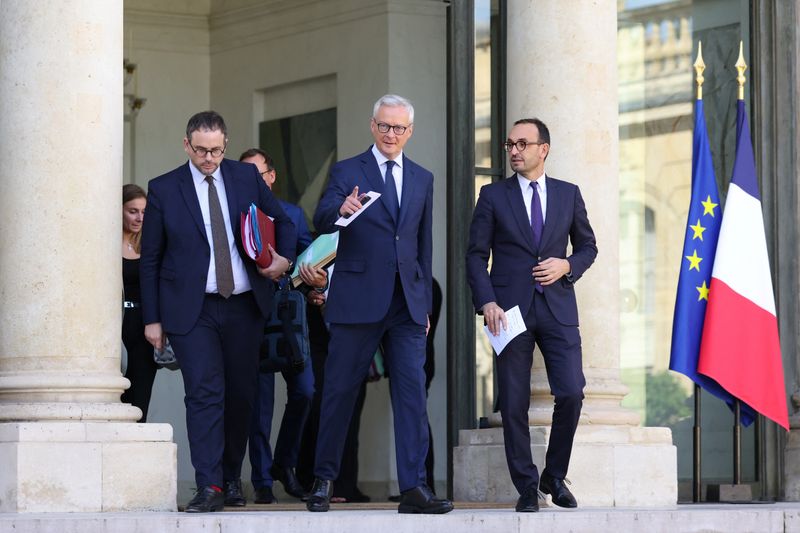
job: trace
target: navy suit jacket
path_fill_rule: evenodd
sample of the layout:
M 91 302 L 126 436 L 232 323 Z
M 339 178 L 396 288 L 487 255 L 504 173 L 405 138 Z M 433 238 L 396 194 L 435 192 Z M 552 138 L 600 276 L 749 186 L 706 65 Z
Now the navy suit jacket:
M 533 298 L 534 282 L 531 271 L 540 261 L 550 257 L 567 259 L 571 266 L 571 278 L 563 277 L 552 284 L 543 287 L 543 294 L 554 317 L 564 326 L 578 326 L 578 313 L 573 283 L 578 280 L 594 261 L 597 254 L 596 242 L 579 189 L 576 185 L 547 176 L 547 203 L 546 218 L 539 248 L 534 247 L 531 227 L 516 174 L 509 178 L 482 187 L 473 215 L 468 250 L 466 257 L 467 277 L 473 293 L 473 303 L 479 311 L 485 303 L 495 301 L 504 311 L 519 304 L 522 317 L 526 316 Z M 492 255 L 491 273 L 487 272 L 490 251 Z M 572 246 L 572 255 L 566 256 L 568 241 Z
M 142 232 L 140 273 L 142 313 L 145 324 L 160 322 L 166 333 L 185 334 L 193 328 L 200 314 L 204 298 L 211 252 L 197 195 L 190 170 L 187 163 L 150 181 L 148 187 L 148 197 Z M 255 264 L 244 252 L 240 234 L 240 216 L 253 202 L 275 221 L 277 253 L 291 260 L 295 258 L 296 233 L 294 226 L 262 179 L 254 165 L 224 159 L 220 166 L 224 182 L 232 230 L 238 251 L 242 258 L 257 303 L 264 317 L 269 316 L 274 285 L 271 280 L 258 274 Z
M 391 302 L 395 283 L 395 272 L 399 273 L 410 315 L 416 324 L 425 325 L 432 308 L 432 222 L 433 174 L 403 155 L 403 182 L 399 220 L 395 222 L 382 197 L 363 212 L 348 227 L 342 228 L 334 224 L 339 217 L 339 208 L 356 185 L 361 193 L 372 191 L 384 193 L 384 181 L 376 160 L 370 149 L 358 156 L 338 162 L 331 169 L 329 182 L 315 212 L 314 223 L 319 233 L 329 233 L 340 230 L 335 267 L 331 280 L 325 315 L 327 322 L 353 324 L 378 322 L 384 318 Z
M 290 219 L 295 227 L 297 236 L 296 250 L 295 251 L 298 256 L 310 245 L 313 239 L 306 220 L 304 211 L 299 206 L 282 200 L 278 201 L 286 214 Z

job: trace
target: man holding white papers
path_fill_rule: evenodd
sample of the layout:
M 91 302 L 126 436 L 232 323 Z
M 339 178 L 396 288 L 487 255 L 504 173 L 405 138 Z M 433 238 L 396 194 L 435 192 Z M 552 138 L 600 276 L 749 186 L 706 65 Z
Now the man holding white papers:
M 413 132 L 414 109 L 409 101 L 396 95 L 386 95 L 376 102 L 369 125 L 375 142 L 365 153 L 337 163 L 332 167 L 328 186 L 321 199 L 314 217 L 315 226 L 322 233 L 340 230 L 334 274 L 331 278 L 325 318 L 330 324 L 329 356 L 326 362 L 321 415 L 314 473 L 316 478 L 307 506 L 310 511 L 328 511 L 333 481 L 338 477 L 347 429 L 358 393 L 379 343 L 383 345 L 386 364 L 392 379 L 391 395 L 394 419 L 398 481 L 402 496 L 398 511 L 402 513 L 445 513 L 452 510 L 452 502 L 435 498 L 426 482 L 425 460 L 428 446 L 425 379 L 426 333 L 432 308 L 432 219 L 433 175 L 404 155 L 403 148 Z M 380 199 L 368 207 L 361 207 L 362 194 L 368 191 L 381 192 Z M 335 226 L 337 219 L 365 209 L 348 227 Z
M 538 512 L 537 486 L 543 493 L 551 494 L 555 504 L 564 507 L 576 507 L 576 500 L 565 484 L 574 435 L 582 407 L 584 380 L 574 284 L 592 264 L 597 254 L 596 242 L 578 186 L 545 175 L 544 164 L 550 149 L 550 135 L 546 125 L 537 119 L 522 119 L 515 123 L 504 146 L 515 174 L 511 178 L 482 187 L 474 211 L 466 260 L 467 274 L 476 309 L 483 313 L 490 332 L 496 335 L 508 325 L 504 311 L 518 305 L 527 330 L 511 340 L 497 358 L 498 399 L 502 416 L 506 456 L 511 478 L 520 495 L 515 509 L 519 512 Z M 528 419 L 532 358 L 535 344 L 543 354 L 551 391 L 555 398 L 551 435 L 546 456 L 546 465 L 541 477 L 532 460 Z M 487 272 L 490 253 L 492 257 L 492 271 Z M 567 243 L 572 245 L 572 254 L 567 257 Z

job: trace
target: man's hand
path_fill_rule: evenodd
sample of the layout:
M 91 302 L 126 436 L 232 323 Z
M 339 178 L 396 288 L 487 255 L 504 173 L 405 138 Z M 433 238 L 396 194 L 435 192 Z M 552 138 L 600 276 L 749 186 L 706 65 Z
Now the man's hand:
M 366 194 L 359 194 L 358 186 L 355 186 L 351 194 L 345 198 L 345 200 L 339 210 L 340 216 L 352 215 L 362 207 L 361 200 Z
M 556 258 L 547 258 L 532 269 L 532 277 L 543 286 L 552 284 L 571 271 L 571 265 L 566 259 Z
M 321 289 L 327 287 L 327 271 L 322 268 L 312 266 L 306 263 L 301 263 L 299 266 L 299 270 L 300 276 L 303 282 L 312 287 Z
M 272 263 L 266 268 L 261 268 L 257 266 L 257 269 L 260 275 L 267 277 L 274 281 L 278 281 L 289 268 L 289 261 L 284 257 L 277 253 L 271 245 L 269 245 L 269 251 L 272 257 Z
M 321 307 L 325 302 L 326 298 L 324 293 L 321 293 L 315 290 L 312 290 L 307 293 L 306 298 L 309 304 L 314 306 Z
M 427 321 L 425 333 L 426 337 L 428 336 L 430 329 L 430 315 L 427 315 Z
M 161 323 L 153 323 L 145 325 L 144 331 L 145 338 L 155 349 L 160 350 L 164 349 L 165 339 L 165 335 L 164 335 Z
M 495 336 L 499 335 L 501 325 L 503 330 L 507 330 L 507 320 L 504 311 L 494 302 L 487 302 L 482 308 L 482 310 L 485 320 L 490 332 Z

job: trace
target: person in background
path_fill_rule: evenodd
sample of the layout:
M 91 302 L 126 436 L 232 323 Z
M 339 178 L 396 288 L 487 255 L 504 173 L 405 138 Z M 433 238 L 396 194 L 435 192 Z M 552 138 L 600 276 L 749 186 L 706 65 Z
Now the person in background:
M 139 422 L 146 422 L 153 384 L 158 368 L 153 356 L 153 346 L 148 343 L 144 335 L 144 326 L 140 304 L 139 268 L 141 231 L 146 204 L 146 193 L 142 188 L 134 184 L 125 184 L 122 189 L 122 243 L 123 305 L 122 338 L 127 354 L 127 367 L 124 375 L 130 382 L 130 387 L 121 395 L 121 402 L 131 404 L 143 411 Z
M 314 466 L 320 417 L 325 364 L 328 354 L 329 332 L 323 316 L 323 307 L 326 295 L 324 291 L 309 291 L 307 313 L 312 364 L 314 373 L 315 389 L 312 405 L 301 442 L 299 463 L 297 471 L 298 478 L 305 487 L 311 488 L 314 480 Z M 334 483 L 331 503 L 361 503 L 368 502 L 372 499 L 358 488 L 358 483 L 359 461 L 358 463 L 360 422 L 365 400 L 368 380 L 364 380 L 360 385 L 353 413 L 347 431 L 339 474 Z M 328 280 L 329 271 L 300 264 L 300 274 L 305 284 L 318 286 L 320 279 Z
M 297 498 L 305 498 L 305 491 L 294 473 L 297 464 L 301 437 L 314 393 L 314 378 L 312 366 L 307 365 L 300 373 L 282 372 L 287 388 L 287 400 L 273 456 L 270 440 L 274 407 L 275 373 L 259 372 L 257 392 L 253 410 L 249 440 L 249 456 L 251 464 L 251 479 L 254 489 L 254 503 L 267 504 L 277 502 L 272 489 L 274 480 L 281 481 L 286 493 Z M 271 189 L 277 178 L 273 160 L 268 154 L 257 148 L 251 148 L 240 155 L 239 162 L 254 164 L 267 186 Z M 302 208 L 279 199 L 281 206 L 297 228 L 296 255 L 301 253 L 313 242 Z M 321 280 L 323 288 L 327 280 Z

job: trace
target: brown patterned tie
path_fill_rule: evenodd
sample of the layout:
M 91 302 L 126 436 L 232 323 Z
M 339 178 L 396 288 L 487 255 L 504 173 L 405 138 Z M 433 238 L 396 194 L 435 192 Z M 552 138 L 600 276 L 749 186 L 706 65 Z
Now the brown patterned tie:
M 217 287 L 218 293 L 226 299 L 233 293 L 234 285 L 229 244 L 222 210 L 213 176 L 210 175 L 205 178 L 209 185 L 209 192 L 208 196 L 215 264 Z

